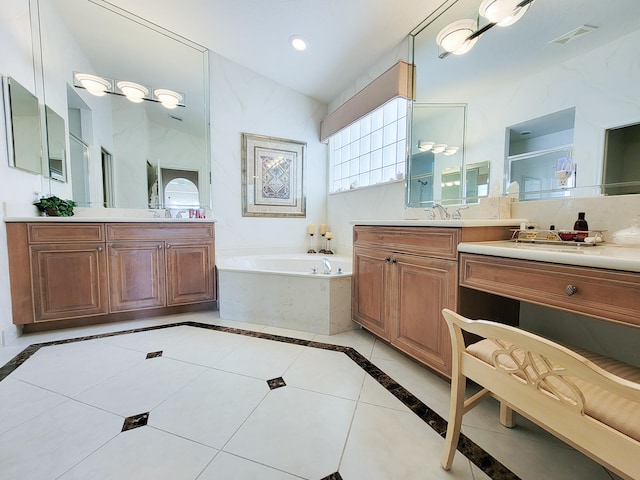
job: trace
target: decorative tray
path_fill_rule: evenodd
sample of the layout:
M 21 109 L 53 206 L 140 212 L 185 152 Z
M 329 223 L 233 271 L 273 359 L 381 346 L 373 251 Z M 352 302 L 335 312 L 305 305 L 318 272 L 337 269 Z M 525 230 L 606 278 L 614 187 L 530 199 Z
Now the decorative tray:
M 529 229 L 523 230 L 519 229 L 514 231 L 511 240 L 517 243 L 525 243 L 548 244 L 560 245 L 591 246 L 595 246 L 602 241 L 602 234 L 603 230 L 595 230 L 587 232 L 544 230 Z M 596 239 L 593 241 L 584 241 L 585 238 L 591 238 Z

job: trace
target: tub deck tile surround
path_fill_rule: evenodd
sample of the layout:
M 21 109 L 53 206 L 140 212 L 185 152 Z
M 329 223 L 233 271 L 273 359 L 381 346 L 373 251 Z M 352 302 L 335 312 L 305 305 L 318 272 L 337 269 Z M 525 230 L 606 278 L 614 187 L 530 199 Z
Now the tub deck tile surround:
M 227 408 L 226 404 L 217 405 L 212 412 L 193 410 L 195 405 L 210 405 L 214 397 L 189 400 L 183 405 L 177 401 L 185 401 L 185 395 L 180 395 L 192 385 L 182 387 L 179 391 L 172 395 L 156 409 L 152 408 L 148 411 L 131 412 L 131 416 L 126 418 L 121 433 L 90 455 L 71 464 L 75 466 L 56 479 L 79 478 L 102 462 L 109 462 L 110 455 L 130 447 L 136 438 L 143 438 L 158 448 L 172 448 L 164 455 L 171 455 L 175 448 L 182 448 L 186 445 L 192 445 L 194 458 L 201 462 L 203 470 L 198 474 L 184 478 L 197 478 L 201 480 L 227 478 L 247 479 L 252 478 L 286 479 L 301 478 L 311 480 L 356 480 L 360 478 L 398 478 L 404 480 L 413 480 L 419 478 L 443 478 L 477 480 L 484 478 L 490 478 L 498 480 L 519 478 L 516 474 L 467 437 L 462 435 L 458 449 L 473 465 L 473 470 L 464 471 L 465 462 L 458 461 L 458 472 L 443 472 L 435 459 L 432 472 L 426 472 L 424 468 L 431 468 L 431 461 L 425 464 L 425 454 L 417 452 L 412 457 L 411 462 L 423 465 L 417 470 L 409 470 L 398 476 L 388 476 L 387 466 L 371 475 L 366 469 L 361 472 L 360 468 L 369 456 L 367 446 L 360 448 L 359 442 L 367 443 L 371 436 L 383 436 L 388 429 L 381 425 L 378 429 L 373 424 L 361 422 L 375 411 L 388 411 L 380 420 L 394 423 L 398 420 L 407 421 L 411 417 L 411 428 L 420 428 L 412 434 L 435 436 L 436 442 L 432 448 L 438 451 L 428 454 L 438 460 L 440 453 L 440 443 L 437 438 L 443 436 L 446 429 L 446 421 L 435 411 L 359 352 L 352 347 L 276 334 L 192 321 L 186 321 L 146 327 L 31 344 L 0 369 L 0 379 L 3 383 L 10 382 L 7 387 L 20 382 L 19 376 L 13 379 L 11 375 L 23 365 L 28 365 L 29 360 L 41 350 L 51 354 L 51 348 L 70 346 L 102 339 L 110 345 L 135 350 L 134 342 L 126 340 L 137 334 L 152 334 L 153 338 L 139 340 L 144 347 L 160 345 L 167 341 L 172 332 L 176 332 L 172 338 L 177 342 L 183 342 L 190 345 L 189 340 L 198 337 L 201 343 L 203 334 L 198 334 L 196 330 L 209 332 L 216 337 L 232 339 L 236 349 L 243 340 L 255 339 L 300 347 L 314 350 L 313 359 L 321 352 L 326 352 L 328 364 L 334 369 L 333 356 L 337 354 L 344 354 L 352 363 L 354 369 L 362 369 L 365 387 L 371 378 L 381 391 L 391 395 L 404 406 L 405 410 L 389 410 L 376 405 L 375 400 L 371 403 L 371 397 L 361 393 L 366 398 L 357 400 L 336 397 L 327 393 L 313 391 L 313 387 L 297 386 L 295 376 L 290 378 L 293 384 L 289 386 L 287 380 L 288 369 L 284 369 L 281 376 L 277 376 L 267 381 L 269 386 L 250 376 L 238 375 L 212 367 L 208 372 L 216 374 L 210 377 L 205 373 L 199 377 L 199 389 L 210 380 L 220 384 L 211 386 L 210 395 L 215 395 L 215 389 L 224 387 L 224 378 L 242 378 L 245 385 L 253 385 L 253 395 L 260 405 L 249 406 L 249 411 L 253 411 L 236 433 L 231 436 L 228 445 L 211 445 L 171 429 L 171 422 L 167 423 L 166 416 L 159 420 L 173 401 L 173 409 L 177 408 L 185 415 L 179 417 L 192 423 L 191 428 L 195 428 L 202 423 L 206 425 L 207 415 L 213 415 L 221 408 Z M 322 418 L 327 412 L 322 413 L 324 399 L 331 405 L 337 406 L 344 412 L 353 411 L 347 437 L 334 440 L 339 443 L 333 447 L 336 452 L 341 452 L 336 459 L 315 459 L 316 450 L 308 460 L 304 460 L 304 449 L 309 447 L 299 443 L 298 434 L 286 439 L 278 436 L 282 430 L 290 432 L 298 428 L 306 429 L 311 424 L 323 431 L 324 425 L 314 417 Z M 272 450 L 285 456 L 279 460 L 260 461 L 252 457 L 238 456 L 240 451 L 253 455 L 252 450 L 238 441 L 238 437 L 252 437 L 255 430 L 268 427 L 270 431 L 267 443 L 275 444 Z M 174 362 L 179 364 L 185 361 L 172 357 L 172 344 L 165 347 L 148 349 L 140 351 L 140 359 L 146 365 L 159 365 L 163 362 Z M 310 465 L 319 460 L 325 466 L 310 473 L 295 469 L 298 454 L 303 457 L 302 462 Z M 418 441 L 409 431 L 407 438 L 393 437 L 393 443 L 404 445 L 401 449 L 411 449 Z M 271 410 L 263 411 L 257 417 L 267 422 L 261 427 L 256 415 L 265 402 L 275 406 L 275 415 L 285 415 L 292 418 L 269 417 Z M 236 408 L 236 404 L 246 400 L 246 395 L 235 393 L 237 401 L 232 400 L 234 393 L 229 393 L 228 402 L 230 408 Z M 12 431 L 4 432 L 0 429 L 0 454 L 7 444 L 3 442 L 3 435 L 10 435 Z M 104 474 L 106 478 L 116 472 L 122 475 L 117 466 L 112 466 L 110 462 L 107 468 L 116 470 Z M 396 454 L 388 453 L 390 463 L 397 462 Z M 406 460 L 399 460 L 403 463 L 396 471 L 407 469 Z M 300 404 L 299 399 L 308 399 L 311 403 L 307 406 Z M 192 464 L 182 470 L 192 472 L 194 468 Z M 325 435 L 327 432 L 318 431 L 312 437 Z M 67 402 L 72 404 L 77 402 L 72 398 L 66 398 Z M 177 455 L 170 463 L 180 462 Z M 2 397 L 2 387 L 6 385 L 0 384 L 0 401 Z M 33 452 L 27 452 L 28 457 L 33 460 Z M 295 450 L 294 458 L 283 458 L 291 455 Z M 340 372 L 335 372 L 334 375 L 337 379 Z M 379 405 L 390 403 L 389 399 Z M 285 402 L 278 408 L 278 402 Z M 313 405 L 311 412 L 306 409 Z M 589 478 L 608 478 L 607 476 Z M 365 435 L 364 440 L 361 436 L 363 431 Z M 379 465 L 381 459 L 375 459 Z M 231 439 L 237 440 L 234 445 Z M 269 387 L 277 389 L 269 391 Z M 216 344 L 210 348 L 217 348 Z M 155 478 L 169 478 L 160 476 Z M 307 413 L 301 417 L 296 416 Z

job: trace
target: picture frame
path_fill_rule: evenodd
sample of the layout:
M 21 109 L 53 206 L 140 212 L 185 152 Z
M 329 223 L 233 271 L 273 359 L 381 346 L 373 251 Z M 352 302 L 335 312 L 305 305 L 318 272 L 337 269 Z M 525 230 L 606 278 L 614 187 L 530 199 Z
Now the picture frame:
M 243 216 L 254 217 L 306 217 L 306 201 L 304 185 L 306 142 L 246 133 L 242 133 L 242 192 Z

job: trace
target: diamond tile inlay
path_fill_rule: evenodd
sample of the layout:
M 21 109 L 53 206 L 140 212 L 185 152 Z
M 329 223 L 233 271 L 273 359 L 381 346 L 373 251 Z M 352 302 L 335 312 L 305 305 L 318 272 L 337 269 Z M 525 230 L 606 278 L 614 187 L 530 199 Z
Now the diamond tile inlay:
M 150 352 L 146 355 L 146 359 L 150 359 L 154 358 L 161 357 L 163 353 L 163 351 L 157 351 L 155 352 Z
M 327 476 L 320 480 L 343 480 L 343 477 L 341 477 L 340 473 L 336 472 L 332 474 L 328 476 Z
M 271 390 L 286 386 L 286 384 L 283 378 L 282 377 L 278 377 L 273 379 L 267 380 L 268 385 Z
M 149 416 L 149 412 L 145 412 L 140 414 L 128 417 L 125 418 L 124 423 L 122 428 L 122 432 L 140 427 L 147 425 L 148 420 Z

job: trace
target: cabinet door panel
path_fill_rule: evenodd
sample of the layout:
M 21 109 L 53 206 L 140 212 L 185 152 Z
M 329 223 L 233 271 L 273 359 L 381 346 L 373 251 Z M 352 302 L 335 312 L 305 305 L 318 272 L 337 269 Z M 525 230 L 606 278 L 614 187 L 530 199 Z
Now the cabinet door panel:
M 354 248 L 352 291 L 352 315 L 354 320 L 381 337 L 388 340 L 389 336 L 387 319 L 390 309 L 387 283 L 389 266 L 388 262 L 389 254 L 379 250 Z
M 32 275 L 34 292 L 34 321 L 56 320 L 96 315 L 107 313 L 108 298 L 106 260 L 103 244 L 83 244 L 47 245 L 30 246 Z
M 204 301 L 215 300 L 214 254 L 214 245 L 212 241 L 195 243 L 185 242 L 168 242 L 166 247 L 167 263 L 167 305 L 175 305 L 193 303 Z
M 108 244 L 109 262 L 110 300 L 110 308 L 112 312 L 117 312 L 145 308 L 160 307 L 165 305 L 165 297 L 164 242 L 133 242 Z
M 394 255 L 397 274 L 398 301 L 397 316 L 391 342 L 402 350 L 445 374 L 450 375 L 451 354 L 449 333 L 441 314 L 443 308 L 456 309 L 457 273 L 457 262 L 453 261 L 404 255 Z

